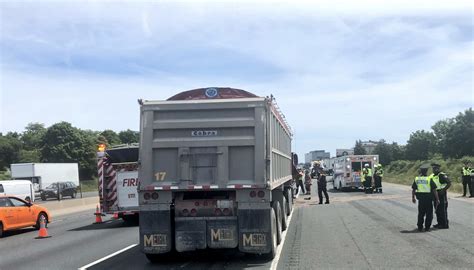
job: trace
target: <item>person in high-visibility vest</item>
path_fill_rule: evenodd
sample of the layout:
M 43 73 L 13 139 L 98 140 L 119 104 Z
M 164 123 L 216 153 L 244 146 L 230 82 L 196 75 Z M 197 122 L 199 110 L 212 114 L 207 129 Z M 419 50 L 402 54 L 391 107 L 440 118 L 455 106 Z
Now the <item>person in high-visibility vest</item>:
M 474 197 L 473 194 L 473 189 L 471 176 L 472 170 L 473 169 L 468 166 L 468 161 L 466 161 L 465 160 L 464 165 L 462 168 L 462 179 L 463 191 L 463 195 L 461 196 L 465 197 L 466 195 L 467 189 L 468 187 L 469 191 L 470 196 L 468 197 Z
M 372 169 L 371 169 L 369 164 L 367 162 L 364 166 L 364 168 L 362 171 L 362 176 L 364 180 L 363 182 L 364 184 L 364 189 L 366 194 L 371 193 L 373 192 L 372 185 Z
M 437 186 L 437 193 L 440 201 L 439 205 L 433 205 L 436 210 L 436 215 L 438 224 L 432 226 L 438 229 L 449 229 L 449 222 L 447 209 L 448 207 L 447 195 L 447 191 L 451 186 L 451 182 L 447 175 L 440 170 L 440 165 L 436 163 L 431 164 L 433 172 L 430 177 Z
M 384 172 L 381 164 L 379 163 L 374 166 L 374 177 L 375 189 L 375 193 L 382 193 L 382 179 Z
M 436 185 L 431 177 L 427 175 L 428 169 L 428 165 L 424 165 L 419 168 L 419 176 L 416 177 L 412 185 L 412 202 L 415 204 L 418 199 L 418 221 L 417 223 L 418 231 L 423 231 L 423 224 L 425 231 L 429 231 L 431 227 L 433 216 L 433 211 L 432 204 L 434 198 L 435 205 L 439 204 L 439 200 L 438 195 L 436 191 L 437 186 Z

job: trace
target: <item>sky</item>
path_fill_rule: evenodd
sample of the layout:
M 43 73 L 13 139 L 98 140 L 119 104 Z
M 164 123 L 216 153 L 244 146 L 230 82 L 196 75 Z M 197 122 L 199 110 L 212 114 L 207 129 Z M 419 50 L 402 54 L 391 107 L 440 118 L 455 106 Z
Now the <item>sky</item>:
M 423 129 L 428 131 L 437 120 L 454 117 L 473 105 L 473 5 L 468 1 L 371 1 L 334 1 L 183 1 L 33 1 L 0 1 L 0 132 L 16 131 L 21 133 L 29 122 L 39 122 L 49 126 L 62 120 L 82 129 L 119 131 L 128 129 L 139 130 L 139 107 L 136 99 L 164 100 L 182 91 L 204 87 L 232 87 L 246 90 L 260 96 L 274 95 L 294 132 L 292 147 L 300 155 L 319 148 L 335 154 L 335 148 L 352 148 L 357 140 L 383 140 L 405 144 L 412 132 Z

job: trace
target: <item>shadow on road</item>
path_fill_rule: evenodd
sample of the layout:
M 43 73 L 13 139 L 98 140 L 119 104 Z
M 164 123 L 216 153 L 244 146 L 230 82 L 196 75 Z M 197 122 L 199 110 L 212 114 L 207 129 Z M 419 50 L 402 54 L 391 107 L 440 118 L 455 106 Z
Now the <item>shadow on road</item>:
M 2 237 L 3 238 L 5 238 L 11 236 L 19 235 L 25 233 L 31 232 L 37 230 L 34 228 L 23 228 L 25 229 L 20 229 L 9 231 L 4 231 Z
M 414 229 L 412 230 L 403 230 L 399 232 L 401 233 L 405 233 L 403 234 L 412 233 L 423 233 L 417 230 L 419 229 Z
M 115 229 L 130 227 L 134 227 L 138 226 L 138 223 L 126 222 L 122 220 L 111 220 L 98 224 L 92 224 L 77 228 L 69 230 L 70 231 L 81 231 L 94 230 Z

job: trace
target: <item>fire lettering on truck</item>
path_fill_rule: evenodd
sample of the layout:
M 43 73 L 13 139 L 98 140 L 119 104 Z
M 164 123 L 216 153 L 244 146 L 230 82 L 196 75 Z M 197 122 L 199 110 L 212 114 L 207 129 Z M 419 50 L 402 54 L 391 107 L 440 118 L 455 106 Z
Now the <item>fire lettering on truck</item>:
M 266 246 L 266 238 L 265 234 L 258 233 L 252 234 L 248 234 L 248 235 L 244 233 L 243 236 L 243 245 L 246 246 L 250 246 L 257 247 Z
M 133 186 L 138 186 L 138 178 L 125 178 L 123 181 L 123 187 L 128 186 L 128 187 Z
M 166 235 L 162 234 L 154 234 L 150 235 L 144 235 L 144 246 L 147 247 L 165 247 L 167 246 Z

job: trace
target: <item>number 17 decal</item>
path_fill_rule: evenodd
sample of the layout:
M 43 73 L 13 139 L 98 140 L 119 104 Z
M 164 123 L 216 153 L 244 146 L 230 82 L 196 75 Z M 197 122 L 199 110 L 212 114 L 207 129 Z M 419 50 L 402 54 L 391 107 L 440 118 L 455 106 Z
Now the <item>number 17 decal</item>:
M 156 181 L 163 181 L 165 179 L 166 173 L 167 172 L 159 172 L 155 174 L 155 177 Z

